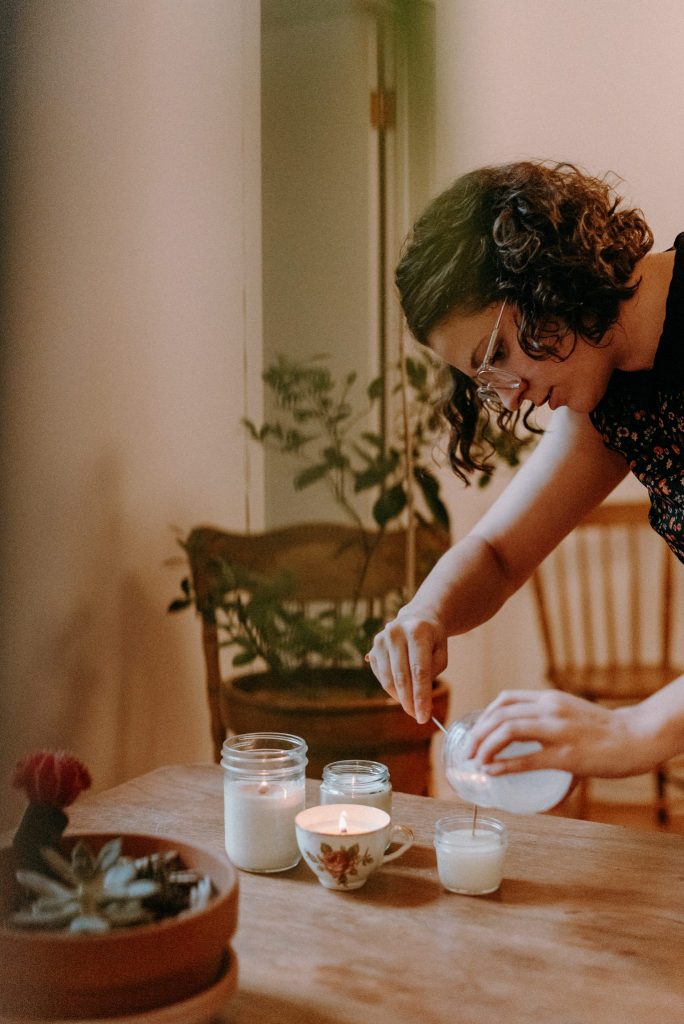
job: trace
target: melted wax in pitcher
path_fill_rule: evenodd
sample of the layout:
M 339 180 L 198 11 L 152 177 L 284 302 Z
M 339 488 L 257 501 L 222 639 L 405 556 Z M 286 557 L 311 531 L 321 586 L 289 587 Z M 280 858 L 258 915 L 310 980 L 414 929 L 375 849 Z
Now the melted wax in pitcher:
M 567 793 L 572 781 L 572 775 L 564 770 L 546 769 L 515 773 L 503 776 L 490 776 L 476 767 L 474 760 L 462 757 L 469 740 L 470 729 L 481 713 L 477 710 L 451 725 L 447 731 L 443 751 L 445 774 L 450 785 L 462 799 L 482 807 L 489 807 L 516 813 L 535 813 L 545 811 L 557 805 Z M 501 751 L 497 758 L 521 756 L 541 749 L 541 743 L 532 742 L 513 742 Z

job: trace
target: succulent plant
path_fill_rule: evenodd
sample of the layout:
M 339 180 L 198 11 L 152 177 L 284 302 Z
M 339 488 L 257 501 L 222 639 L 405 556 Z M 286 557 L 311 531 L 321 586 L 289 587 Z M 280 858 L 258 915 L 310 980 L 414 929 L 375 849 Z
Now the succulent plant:
M 148 878 L 138 879 L 134 860 L 121 857 L 122 839 L 113 839 L 105 844 L 96 856 L 85 841 L 79 841 L 74 847 L 69 861 L 54 849 L 47 848 L 40 852 L 48 865 L 61 881 L 32 870 L 18 870 L 16 876 L 22 886 L 37 897 L 25 908 L 11 915 L 10 922 L 20 927 L 43 928 L 66 928 L 72 932 L 102 932 L 114 926 L 132 925 L 152 920 L 155 915 L 141 902 L 159 891 L 159 884 Z
M 187 910 L 198 909 L 206 905 L 209 899 L 214 893 L 214 886 L 209 876 L 184 867 L 178 854 L 174 851 L 166 851 L 151 854 L 135 861 L 137 879 L 150 879 L 158 885 L 158 890 L 145 901 L 145 905 L 154 911 L 157 916 L 171 916 Z
M 96 856 L 85 841 L 79 841 L 73 848 L 70 861 L 53 849 L 44 849 L 41 854 L 58 879 L 32 870 L 17 870 L 16 879 L 34 898 L 30 904 L 10 916 L 9 923 L 18 927 L 41 929 L 67 929 L 71 932 L 102 932 L 111 928 L 141 924 L 205 906 L 214 891 L 210 877 L 184 868 L 175 850 L 136 859 L 121 855 L 122 840 L 118 838 L 106 843 Z

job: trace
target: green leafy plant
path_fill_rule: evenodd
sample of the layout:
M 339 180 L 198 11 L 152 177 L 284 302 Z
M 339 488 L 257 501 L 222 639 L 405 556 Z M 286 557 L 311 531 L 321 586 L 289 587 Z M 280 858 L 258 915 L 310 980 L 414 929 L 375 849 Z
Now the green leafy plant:
M 194 605 L 201 614 L 215 616 L 221 629 L 222 646 L 234 649 L 233 665 L 240 668 L 262 658 L 275 675 L 283 676 L 313 665 L 359 666 L 383 620 L 359 614 L 359 597 L 373 557 L 386 531 L 401 528 L 407 533 L 407 584 L 394 595 L 396 610 L 411 595 L 410 536 L 419 527 L 431 529 L 436 539 L 433 561 L 419 567 L 424 575 L 448 544 L 449 513 L 441 495 L 437 459 L 445 428 L 434 399 L 435 386 L 432 361 L 427 353 L 417 349 L 415 356 L 404 358 L 391 378 L 375 378 L 359 398 L 355 371 L 337 380 L 321 355 L 303 363 L 281 355 L 262 375 L 275 403 L 277 416 L 259 425 L 248 419 L 243 422 L 253 441 L 293 460 L 293 485 L 296 491 L 325 486 L 348 524 L 354 528 L 354 542 L 363 550 L 351 608 L 322 607 L 304 612 L 297 602 L 297 579 L 286 574 L 271 579 L 226 560 L 216 564 L 213 591 L 201 599 L 194 593 L 190 577 L 182 580 L 182 594 L 168 606 L 173 613 Z M 523 442 L 498 442 L 495 429 L 488 439 L 499 456 L 514 464 Z M 181 543 L 192 562 L 193 535 Z M 390 418 L 385 411 L 386 396 L 397 413 Z M 381 429 L 381 420 L 391 419 L 388 429 Z
M 222 560 L 216 567 L 216 586 L 210 598 L 212 615 L 218 613 L 221 630 L 221 646 L 236 650 L 231 663 L 236 667 L 250 665 L 258 658 L 262 659 L 276 676 L 286 676 L 314 663 L 347 666 L 360 663 L 381 623 L 380 619 L 367 616 L 360 619 L 354 608 L 343 614 L 328 606 L 312 612 L 298 607 L 296 579 L 288 573 L 271 579 Z M 178 611 L 194 601 L 188 580 L 183 580 L 185 596 L 174 603 Z
M 434 457 L 442 431 L 440 418 L 432 401 L 427 357 L 405 358 L 408 407 L 389 440 L 381 431 L 367 429 L 378 413 L 385 386 L 384 377 L 377 377 L 368 387 L 361 408 L 354 407 L 351 396 L 358 377 L 352 371 L 339 383 L 319 356 L 306 363 L 299 363 L 281 355 L 263 376 L 283 417 L 258 427 L 248 419 L 245 423 L 253 439 L 284 455 L 295 454 L 302 464 L 293 479 L 294 490 L 302 490 L 320 481 L 328 487 L 340 509 L 362 530 L 365 524 L 358 502 L 360 495 L 373 493 L 371 513 L 375 525 L 382 530 L 398 519 L 407 507 L 410 485 L 415 484 L 425 506 L 415 514 L 424 521 L 432 521 L 445 530 L 449 528 L 449 513 L 441 498 Z M 396 393 L 402 386 L 398 379 L 392 390 Z

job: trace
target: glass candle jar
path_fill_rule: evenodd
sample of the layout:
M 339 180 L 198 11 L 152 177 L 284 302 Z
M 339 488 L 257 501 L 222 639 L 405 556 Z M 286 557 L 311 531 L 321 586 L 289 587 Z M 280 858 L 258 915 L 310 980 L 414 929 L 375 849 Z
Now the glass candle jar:
M 545 811 L 557 805 L 566 795 L 572 782 L 572 775 L 565 771 L 550 769 L 511 773 L 503 776 L 491 776 L 477 768 L 473 760 L 466 758 L 465 753 L 470 741 L 470 731 L 482 711 L 474 711 L 448 727 L 443 747 L 443 759 L 446 778 L 451 786 L 462 799 L 482 807 L 491 807 L 515 813 L 535 813 Z M 498 754 L 497 758 L 516 757 L 540 750 L 542 745 L 537 742 L 516 742 L 511 743 Z
M 439 819 L 436 823 L 434 843 L 436 851 L 438 871 L 441 883 L 448 891 L 470 895 L 483 895 L 497 891 L 502 881 L 507 842 L 507 830 L 502 822 L 494 818 L 480 817 L 474 824 L 472 814 L 458 814 Z
M 249 733 L 228 738 L 223 745 L 221 764 L 224 770 L 224 802 L 225 848 L 231 863 L 243 870 L 261 873 L 279 872 L 294 867 L 300 859 L 294 820 L 296 816 L 305 806 L 305 775 L 307 745 L 303 739 L 294 735 L 273 733 Z
M 370 760 L 341 760 L 327 764 L 323 770 L 323 777 L 320 789 L 320 799 L 322 805 L 334 803 L 356 803 L 379 808 L 386 811 L 391 817 L 392 791 L 388 767 L 381 763 Z

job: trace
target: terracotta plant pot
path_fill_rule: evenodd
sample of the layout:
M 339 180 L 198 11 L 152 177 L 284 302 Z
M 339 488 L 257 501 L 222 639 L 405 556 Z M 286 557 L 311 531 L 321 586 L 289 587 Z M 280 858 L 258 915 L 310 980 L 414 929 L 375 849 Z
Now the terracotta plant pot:
M 137 858 L 157 851 L 176 850 L 187 867 L 209 874 L 218 892 L 204 908 L 153 923 L 86 935 L 55 931 L 20 930 L 0 924 L 0 1013 L 7 1017 L 27 1017 L 33 1020 L 108 1017 L 151 1010 L 189 999 L 215 984 L 226 968 L 226 951 L 234 962 L 228 946 L 237 924 L 238 883 L 236 871 L 228 861 L 204 849 L 168 838 L 141 834 L 123 834 L 123 853 Z M 23 895 L 14 875 L 16 864 L 12 847 L 0 850 L 0 912 L 3 916 L 17 907 Z M 117 834 L 73 833 L 65 836 L 63 847 L 69 851 L 78 839 L 85 839 L 95 851 Z
M 437 728 L 432 721 L 420 726 L 394 701 L 387 696 L 371 672 L 365 669 L 326 669 L 310 670 L 306 678 L 282 680 L 268 672 L 256 673 L 235 678 L 223 684 L 222 699 L 222 715 L 225 727 L 235 734 L 254 731 L 295 733 L 305 739 L 308 746 L 307 776 L 320 779 L 325 764 L 335 760 L 353 758 L 377 760 L 387 764 L 394 790 L 421 795 L 428 795 L 431 774 L 430 755 L 432 738 Z M 448 710 L 449 688 L 438 679 L 433 685 L 433 714 L 444 723 Z

